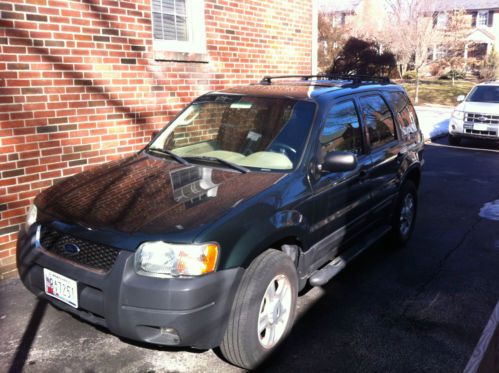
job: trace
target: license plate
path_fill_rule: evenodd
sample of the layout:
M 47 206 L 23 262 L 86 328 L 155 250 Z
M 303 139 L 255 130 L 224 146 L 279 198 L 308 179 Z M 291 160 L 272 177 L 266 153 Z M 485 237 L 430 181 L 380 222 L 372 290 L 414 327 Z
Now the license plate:
M 478 123 L 473 125 L 473 129 L 479 131 L 488 131 L 488 126 L 487 124 L 479 123 Z
M 45 293 L 75 308 L 79 308 L 78 307 L 77 282 L 71 279 L 50 270 L 44 268 L 44 273 Z

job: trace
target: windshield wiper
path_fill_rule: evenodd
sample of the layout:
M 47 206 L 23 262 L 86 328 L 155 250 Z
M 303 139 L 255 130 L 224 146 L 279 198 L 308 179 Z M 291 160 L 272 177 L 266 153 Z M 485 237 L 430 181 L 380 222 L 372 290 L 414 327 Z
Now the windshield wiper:
M 188 159 L 193 159 L 204 160 L 212 162 L 217 162 L 219 163 L 230 167 L 241 172 L 242 173 L 247 173 L 251 171 L 248 168 L 220 158 L 215 157 L 201 156 L 189 156 Z
M 163 149 L 159 148 L 151 148 L 153 147 L 147 149 L 147 150 L 156 152 L 168 155 L 174 159 L 178 162 L 184 165 L 190 165 L 190 163 L 184 158 L 168 150 Z

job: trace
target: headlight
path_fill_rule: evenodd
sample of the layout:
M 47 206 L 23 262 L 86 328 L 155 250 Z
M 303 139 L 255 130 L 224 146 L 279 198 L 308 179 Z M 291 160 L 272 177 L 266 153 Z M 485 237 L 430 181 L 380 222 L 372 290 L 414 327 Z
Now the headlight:
M 458 120 L 464 120 L 464 112 L 459 110 L 454 110 L 453 114 L 452 112 L 452 117 Z
M 29 207 L 28 212 L 26 218 L 25 226 L 25 230 L 28 231 L 32 225 L 36 222 L 37 218 L 37 207 L 33 204 Z
M 217 244 L 213 243 L 201 244 L 171 244 L 159 241 L 153 242 L 146 242 L 140 245 L 135 255 L 135 269 L 137 273 L 142 275 L 156 277 L 183 276 L 196 276 L 205 274 L 214 271 L 216 266 L 219 248 Z

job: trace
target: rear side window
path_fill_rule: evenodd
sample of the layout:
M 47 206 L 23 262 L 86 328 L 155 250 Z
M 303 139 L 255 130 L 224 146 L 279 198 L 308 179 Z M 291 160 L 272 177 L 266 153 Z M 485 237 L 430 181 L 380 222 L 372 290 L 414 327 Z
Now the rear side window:
M 389 92 L 388 94 L 395 110 L 395 114 L 400 125 L 402 134 L 404 136 L 414 133 L 418 131 L 417 118 L 414 108 L 411 103 L 406 96 L 406 95 L 401 92 Z
M 323 156 L 332 151 L 348 151 L 360 154 L 362 147 L 361 133 L 358 114 L 355 104 L 352 100 L 347 100 L 334 105 L 328 113 L 326 119 L 322 132 L 320 136 L 321 150 Z
M 363 96 L 359 98 L 361 105 L 364 122 L 368 130 L 369 137 L 372 148 L 376 148 L 390 142 L 395 139 L 394 121 L 390 110 L 383 98 L 379 95 L 371 95 L 369 96 Z

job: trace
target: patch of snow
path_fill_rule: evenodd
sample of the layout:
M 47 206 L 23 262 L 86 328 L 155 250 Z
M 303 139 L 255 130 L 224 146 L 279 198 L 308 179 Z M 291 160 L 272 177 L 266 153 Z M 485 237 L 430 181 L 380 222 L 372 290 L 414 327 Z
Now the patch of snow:
M 492 220 L 499 221 L 499 200 L 494 200 L 496 201 L 486 203 L 481 209 L 479 215 L 480 217 Z
M 453 109 L 452 107 L 435 107 L 417 106 L 415 108 L 418 116 L 420 127 L 423 133 L 425 140 L 431 139 L 441 135 L 446 135 L 448 132 L 448 126 L 449 122 Z

